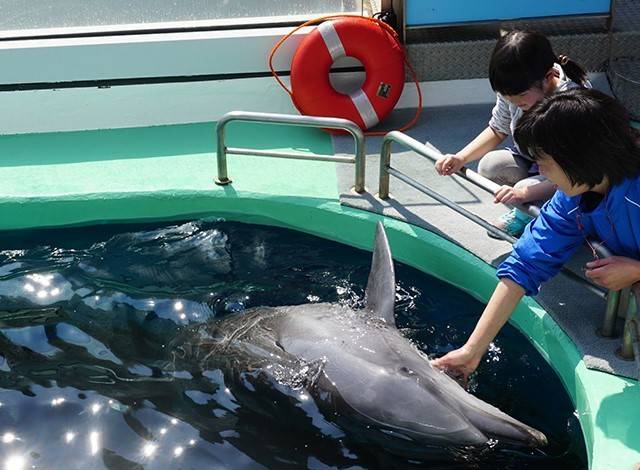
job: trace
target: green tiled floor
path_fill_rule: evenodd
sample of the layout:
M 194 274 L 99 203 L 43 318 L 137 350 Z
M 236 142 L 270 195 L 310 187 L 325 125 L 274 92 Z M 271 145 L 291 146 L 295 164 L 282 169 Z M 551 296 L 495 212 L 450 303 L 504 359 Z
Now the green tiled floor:
M 171 201 L 174 213 L 181 198 L 210 198 L 211 211 L 215 211 L 215 198 L 236 197 L 258 193 L 267 197 L 303 197 L 326 199 L 338 199 L 335 165 L 331 163 L 232 155 L 228 157 L 229 173 L 234 185 L 223 187 L 215 185 L 216 159 L 215 123 L 65 133 L 0 136 L 0 229 L 58 225 L 91 221 L 135 218 L 142 215 L 149 199 L 169 199 L 176 195 L 176 201 Z M 315 154 L 332 154 L 331 136 L 319 130 L 281 126 L 234 123 L 227 127 L 227 145 L 272 150 L 287 150 Z M 101 201 L 92 205 L 90 214 L 82 201 Z M 185 215 L 193 209 L 185 204 Z

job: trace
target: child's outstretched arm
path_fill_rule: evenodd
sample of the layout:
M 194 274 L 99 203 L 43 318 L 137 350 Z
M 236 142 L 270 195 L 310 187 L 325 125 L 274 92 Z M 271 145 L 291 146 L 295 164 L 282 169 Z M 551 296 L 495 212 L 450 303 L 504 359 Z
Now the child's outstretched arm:
M 444 356 L 431 362 L 434 367 L 451 371 L 456 375 L 462 375 L 465 380 L 477 367 L 491 342 L 508 319 L 525 292 L 523 288 L 510 279 L 501 279 L 467 342 L 460 348 L 450 352 Z

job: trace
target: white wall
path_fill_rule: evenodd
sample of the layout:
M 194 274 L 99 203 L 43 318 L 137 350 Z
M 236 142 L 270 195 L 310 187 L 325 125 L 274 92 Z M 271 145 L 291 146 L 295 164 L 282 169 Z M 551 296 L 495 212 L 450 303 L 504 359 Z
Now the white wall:
M 0 91 L 0 134 L 8 134 L 144 126 L 180 123 L 215 121 L 223 114 L 233 110 L 296 113 L 289 97 L 268 74 L 267 58 L 272 46 L 292 28 L 271 28 L 227 31 L 139 35 L 87 38 L 8 41 L 0 42 L 0 87 L 10 88 L 20 84 L 37 84 L 44 89 L 21 91 Z M 425 107 L 492 102 L 495 98 L 486 80 L 464 80 L 456 81 L 421 83 Z M 155 79 L 169 80 L 169 83 L 118 85 L 101 89 L 95 84 L 65 89 L 68 83 L 120 79 Z M 293 36 L 279 52 L 274 63 L 276 70 L 288 70 L 295 48 L 310 29 L 304 29 Z M 231 73 L 261 73 L 268 76 L 252 78 L 170 82 L 181 77 L 197 77 Z M 397 107 L 416 107 L 417 99 L 414 84 L 408 82 Z

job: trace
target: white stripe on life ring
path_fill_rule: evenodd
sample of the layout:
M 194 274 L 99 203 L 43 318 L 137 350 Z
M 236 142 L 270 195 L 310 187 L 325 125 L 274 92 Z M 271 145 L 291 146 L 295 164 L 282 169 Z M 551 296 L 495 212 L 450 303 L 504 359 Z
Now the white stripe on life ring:
M 324 21 L 318 28 L 329 53 L 334 61 L 346 55 L 343 44 L 335 29 L 332 21 Z M 367 129 L 379 123 L 379 119 L 376 112 L 367 95 L 361 89 L 350 95 L 352 101 Z
M 364 123 L 367 129 L 376 125 L 379 121 L 377 114 L 367 95 L 361 89 L 356 92 L 350 95 L 352 101 Z
M 317 28 L 320 33 L 330 54 L 334 61 L 337 59 L 346 55 L 342 42 L 339 37 L 335 29 L 332 21 L 325 21 Z

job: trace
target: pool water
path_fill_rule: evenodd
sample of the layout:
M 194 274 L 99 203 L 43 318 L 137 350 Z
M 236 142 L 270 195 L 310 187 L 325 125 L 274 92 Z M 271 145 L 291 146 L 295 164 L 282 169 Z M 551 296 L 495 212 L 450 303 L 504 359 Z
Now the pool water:
M 321 415 L 313 406 L 296 409 L 295 416 L 285 407 L 279 420 L 252 411 L 250 389 L 240 397 L 227 390 L 221 371 L 206 371 L 201 377 L 166 367 L 171 339 L 187 326 L 211 321 L 257 306 L 272 306 L 334 301 L 354 307 L 361 306 L 371 261 L 370 253 L 294 231 L 218 220 L 156 225 L 106 225 L 74 229 L 0 233 L 0 465 L 9 468 L 68 469 L 203 468 L 418 468 L 425 463 L 356 444 L 344 430 Z M 542 451 L 496 450 L 495 454 L 467 464 L 429 462 L 428 468 L 512 468 L 577 469 L 586 467 L 585 450 L 574 409 L 557 376 L 523 336 L 508 324 L 497 338 L 471 382 L 472 393 L 546 434 L 551 443 Z M 407 266 L 396 263 L 396 319 L 400 330 L 428 355 L 439 355 L 463 344 L 484 306 L 465 293 Z

